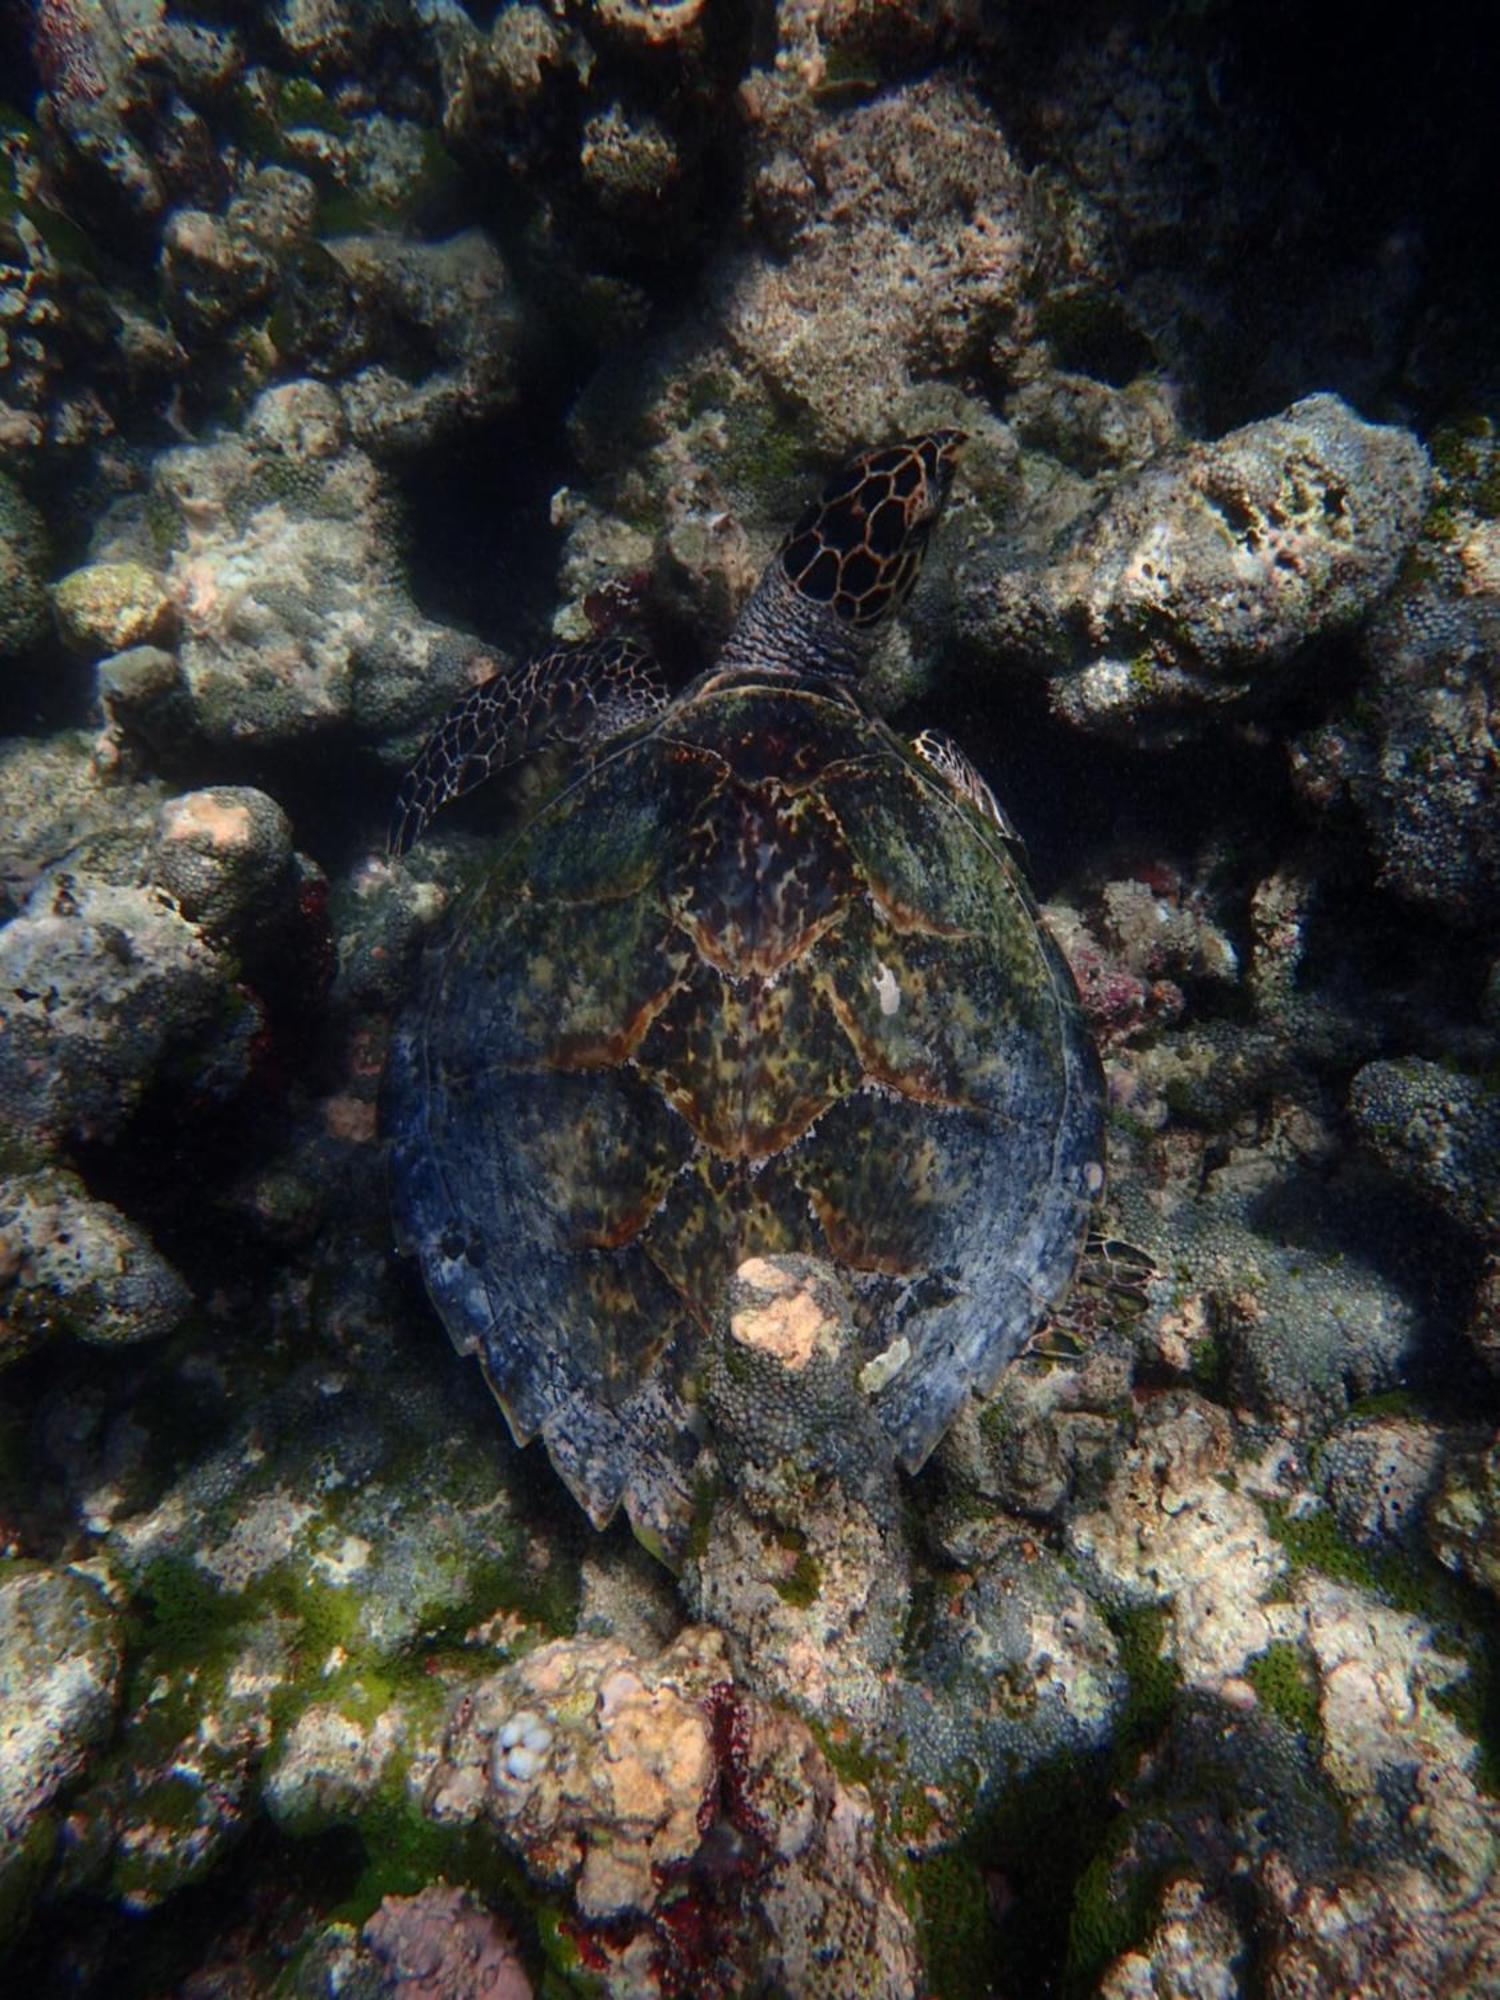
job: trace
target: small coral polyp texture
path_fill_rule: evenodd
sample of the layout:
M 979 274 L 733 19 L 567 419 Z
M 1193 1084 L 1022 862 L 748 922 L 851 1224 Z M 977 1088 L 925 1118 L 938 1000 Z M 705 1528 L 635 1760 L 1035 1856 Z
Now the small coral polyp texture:
M 798 1993 L 824 1991 L 822 1966 L 836 1961 L 849 1990 L 896 1999 L 915 1990 L 914 1934 L 879 1855 L 871 1799 L 837 1780 L 805 1726 L 767 1707 L 731 1679 L 722 1634 L 690 1626 L 659 1656 L 630 1655 L 615 1641 L 557 1641 L 477 1686 L 460 1706 L 429 1788 L 429 1809 L 440 1824 L 464 1824 L 483 1814 L 541 1887 L 567 1890 L 571 1915 L 560 1927 L 579 1963 L 624 1983 L 632 1968 L 651 1968 L 652 1992 L 732 1996 L 770 1969 Z

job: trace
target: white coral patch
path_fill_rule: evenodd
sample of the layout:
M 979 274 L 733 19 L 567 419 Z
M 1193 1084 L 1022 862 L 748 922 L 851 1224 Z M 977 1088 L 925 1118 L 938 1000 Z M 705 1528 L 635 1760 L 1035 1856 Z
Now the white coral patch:
M 901 1001 L 900 988 L 894 972 L 882 962 L 877 959 L 874 985 L 881 1013 L 887 1017 L 894 1015 L 899 1009 Z

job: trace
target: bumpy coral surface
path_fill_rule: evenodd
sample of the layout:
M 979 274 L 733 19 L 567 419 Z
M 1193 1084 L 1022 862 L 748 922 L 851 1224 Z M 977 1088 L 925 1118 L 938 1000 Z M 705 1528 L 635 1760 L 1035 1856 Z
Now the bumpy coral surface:
M 1427 464 L 1415 440 L 1403 431 L 1366 425 L 1333 396 L 1309 397 L 1276 417 L 1147 467 L 1120 482 L 1037 563 L 1015 549 L 981 557 L 964 584 L 965 635 L 985 650 L 1046 664 L 1056 677 L 1052 697 L 1063 715 L 1084 728 L 1127 730 L 1138 740 L 1157 729 L 1189 726 L 1196 711 L 1244 702 L 1259 680 L 1286 666 L 1310 642 L 1350 626 L 1381 600 L 1416 537 L 1427 487 Z
M 1492 63 L 1471 24 L 1176 1 L 1099 11 L 948 0 L 603 1 L 44 0 L 0 13 L 0 1989 L 21 1993 L 696 2000 L 751 1993 L 963 2000 L 976 1993 L 1420 2000 L 1500 1991 L 1496 1602 L 1500 1590 L 1500 813 L 1496 813 L 1500 424 L 1485 190 L 1495 184 Z M 473 881 L 566 765 L 528 764 L 463 804 L 399 865 L 384 854 L 392 789 L 431 723 L 471 683 L 558 640 L 644 643 L 675 690 L 714 657 L 786 526 L 847 449 L 941 425 L 968 433 L 954 498 L 865 692 L 896 729 L 950 731 L 995 790 L 1101 1052 L 1109 1094 L 1108 1178 L 1072 1293 L 914 1478 L 896 1470 L 824 1271 L 763 1257 L 694 1351 L 716 1432 L 671 1571 L 617 1526 L 598 1534 L 447 1344 L 392 1237 L 379 1100 L 391 1025 Z

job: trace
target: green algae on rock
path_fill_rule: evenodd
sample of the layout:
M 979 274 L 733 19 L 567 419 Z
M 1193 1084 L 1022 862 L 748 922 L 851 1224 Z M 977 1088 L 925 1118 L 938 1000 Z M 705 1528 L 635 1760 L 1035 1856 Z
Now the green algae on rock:
M 45 630 L 47 605 L 44 577 L 48 566 L 48 542 L 42 516 L 11 479 L 0 475 L 0 658 L 16 654 L 37 640 Z

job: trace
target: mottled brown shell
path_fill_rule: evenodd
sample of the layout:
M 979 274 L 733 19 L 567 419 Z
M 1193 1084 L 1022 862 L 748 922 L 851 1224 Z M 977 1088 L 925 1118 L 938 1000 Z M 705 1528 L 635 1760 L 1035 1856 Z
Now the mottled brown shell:
M 668 1549 L 681 1542 L 702 1442 L 695 1378 L 702 1339 L 737 1264 L 755 1253 L 806 1252 L 831 1261 L 846 1279 L 878 1388 L 875 1407 L 907 1467 L 920 1466 L 971 1390 L 987 1391 L 1069 1277 L 1102 1173 L 1102 1091 L 1070 973 L 1045 932 L 999 827 L 864 709 L 852 684 L 737 670 L 707 675 L 664 713 L 609 746 L 505 843 L 397 1035 L 386 1087 L 398 1216 L 452 1336 L 479 1356 L 518 1436 L 542 1434 L 560 1471 L 597 1522 L 624 1501 L 639 1528 Z

